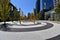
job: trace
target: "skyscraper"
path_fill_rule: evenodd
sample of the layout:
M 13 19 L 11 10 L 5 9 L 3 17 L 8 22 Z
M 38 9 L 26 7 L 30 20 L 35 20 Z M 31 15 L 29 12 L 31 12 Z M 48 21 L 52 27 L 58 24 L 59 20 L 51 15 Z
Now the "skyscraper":
M 41 0 L 40 5 L 40 11 L 41 11 L 45 9 L 49 9 L 54 7 L 54 5 L 53 0 Z
M 45 12 L 46 12 L 54 8 L 54 0 L 37 0 L 36 3 L 36 14 L 39 14 L 37 13 L 42 12 L 42 18 L 44 21 Z
M 36 3 L 36 9 L 38 14 L 40 12 L 38 11 L 43 11 L 45 9 L 50 9 L 54 7 L 54 3 L 53 0 L 37 0 Z
M 60 0 L 54 0 L 54 6 L 55 6 L 60 3 Z
M 39 13 L 40 9 L 40 0 L 37 0 L 36 3 L 36 13 Z

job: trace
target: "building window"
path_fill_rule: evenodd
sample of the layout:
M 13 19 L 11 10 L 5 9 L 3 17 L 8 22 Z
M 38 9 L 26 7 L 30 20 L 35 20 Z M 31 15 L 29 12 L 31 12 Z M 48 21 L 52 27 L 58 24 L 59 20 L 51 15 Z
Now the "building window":
M 13 6 L 10 6 L 10 10 L 13 11 Z
M 46 2 L 44 2 L 44 9 L 46 9 Z

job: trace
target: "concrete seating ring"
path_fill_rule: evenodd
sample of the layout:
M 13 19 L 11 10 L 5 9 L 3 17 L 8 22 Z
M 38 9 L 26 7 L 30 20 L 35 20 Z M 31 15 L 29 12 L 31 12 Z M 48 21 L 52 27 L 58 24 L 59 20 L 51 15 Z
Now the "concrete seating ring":
M 45 22 L 41 23 L 34 24 L 24 25 L 26 24 L 18 25 L 13 25 L 9 26 L 8 24 L 7 31 L 5 32 L 26 32 L 35 31 L 48 29 L 54 26 L 53 25 L 53 24 Z

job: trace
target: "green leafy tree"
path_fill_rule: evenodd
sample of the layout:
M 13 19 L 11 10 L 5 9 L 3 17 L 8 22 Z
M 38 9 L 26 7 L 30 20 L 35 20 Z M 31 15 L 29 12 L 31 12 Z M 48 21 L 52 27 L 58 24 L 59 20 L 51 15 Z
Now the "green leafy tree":
M 36 18 L 35 14 L 31 13 L 29 19 L 34 22 L 35 25 L 35 23 Z
M 1 13 L 2 9 L 1 2 L 0 4 L 0 20 L 1 18 Z
M 42 12 L 39 12 L 38 15 L 38 19 L 41 20 L 42 18 Z
M 60 20 L 60 3 L 58 3 L 55 8 L 55 13 L 56 11 L 55 15 L 56 13 L 56 19 L 59 20 Z
M 36 20 L 37 20 L 36 9 L 34 7 L 34 13 L 33 15 L 34 25 Z
M 36 21 L 36 15 L 34 13 L 33 15 L 34 25 Z
M 21 15 L 21 20 L 24 21 L 26 20 L 26 16 L 24 14 L 22 17 Z
M 57 4 L 56 8 L 55 6 L 55 11 L 56 13 L 60 13 L 60 4 Z
M 16 21 L 18 21 L 20 17 L 20 16 L 19 12 L 15 9 L 13 13 L 14 13 L 14 15 L 13 19 Z
M 0 5 L 1 7 L 1 20 L 5 23 L 7 20 L 9 16 L 9 13 L 10 9 L 9 4 L 10 0 L 2 0 Z
M 19 21 L 21 25 L 21 8 L 19 8 L 19 12 L 20 14 Z

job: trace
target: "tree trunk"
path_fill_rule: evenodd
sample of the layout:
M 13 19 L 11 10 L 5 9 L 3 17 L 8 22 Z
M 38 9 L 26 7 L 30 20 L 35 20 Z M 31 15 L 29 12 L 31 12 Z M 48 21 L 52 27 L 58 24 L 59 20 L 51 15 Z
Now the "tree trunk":
M 21 25 L 21 21 L 20 19 L 20 23 Z
M 35 21 L 34 19 L 34 23 L 35 25 Z
M 20 21 L 20 25 L 21 23 L 21 17 L 19 21 Z

